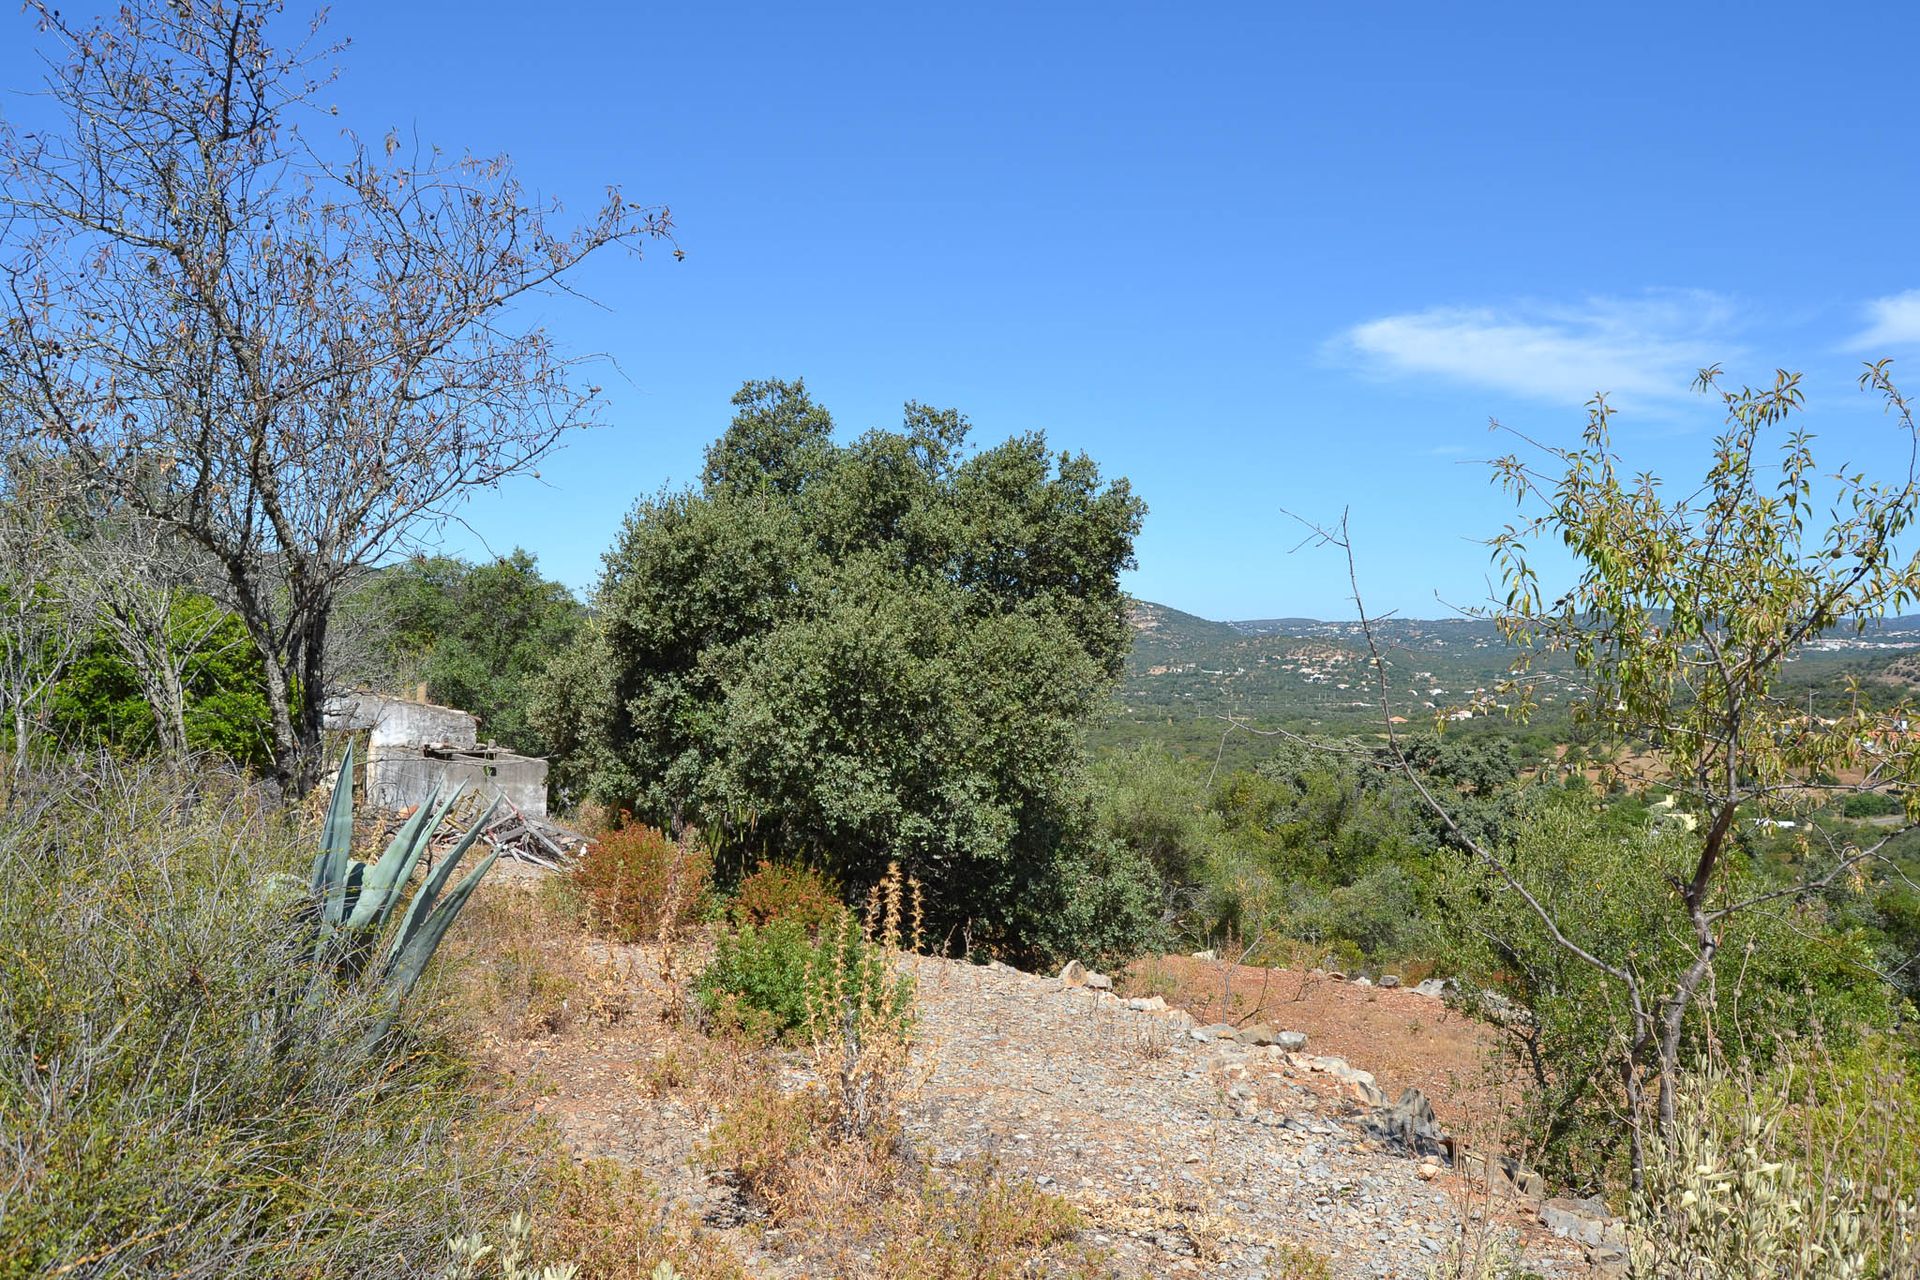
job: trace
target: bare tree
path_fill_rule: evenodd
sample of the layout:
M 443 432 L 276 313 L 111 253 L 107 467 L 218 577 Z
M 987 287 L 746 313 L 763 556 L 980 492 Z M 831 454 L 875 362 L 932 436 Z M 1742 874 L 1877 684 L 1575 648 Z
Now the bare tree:
M 329 624 L 341 583 L 452 511 L 469 492 L 531 469 L 569 430 L 597 419 L 599 392 L 541 328 L 516 322 L 515 303 L 564 283 L 584 258 L 607 245 L 671 236 L 668 212 L 627 201 L 615 190 L 569 230 L 518 182 L 508 161 L 422 151 L 391 133 L 371 147 L 349 132 L 310 138 L 340 45 L 324 42 L 317 17 L 287 46 L 275 45 L 282 6 L 274 0 L 135 0 L 109 21 L 81 28 L 38 0 L 27 4 L 52 47 L 46 97 L 59 125 L 31 131 L 0 121 L 0 405 L 122 503 L 201 548 L 218 568 L 221 600 L 241 618 L 266 667 L 276 776 L 297 793 L 316 780 Z
M 62 494 L 45 482 L 46 471 L 37 459 L 10 452 L 0 469 L 0 710 L 10 722 L 16 775 L 26 764 L 37 725 L 39 707 L 64 674 L 86 638 L 72 594 L 73 580 L 66 573 L 65 536 L 61 526 Z
M 192 609 L 194 598 L 203 601 L 216 580 L 199 547 L 183 543 L 173 529 L 150 517 L 126 511 L 96 516 L 70 535 L 65 545 L 72 599 L 96 629 L 110 640 L 136 678 L 153 718 L 156 742 L 162 754 L 177 757 L 187 754 L 187 686 L 190 667 L 209 653 L 230 616 L 217 608 Z

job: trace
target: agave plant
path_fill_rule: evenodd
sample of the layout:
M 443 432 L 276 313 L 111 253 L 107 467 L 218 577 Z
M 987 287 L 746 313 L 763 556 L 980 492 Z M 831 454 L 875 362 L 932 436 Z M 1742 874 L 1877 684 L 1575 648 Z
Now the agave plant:
M 491 851 L 449 892 L 442 893 L 462 858 L 490 822 L 497 800 L 476 820 L 448 855 L 431 869 L 381 950 L 380 944 L 418 866 L 462 790 L 457 788 L 442 801 L 438 786 L 400 828 L 383 854 L 369 865 L 350 858 L 353 828 L 352 789 L 353 748 L 350 744 L 342 762 L 312 868 L 312 899 L 315 904 L 312 952 L 316 967 L 343 980 L 359 980 L 371 968 L 397 1001 L 410 993 L 455 918 L 498 855 Z

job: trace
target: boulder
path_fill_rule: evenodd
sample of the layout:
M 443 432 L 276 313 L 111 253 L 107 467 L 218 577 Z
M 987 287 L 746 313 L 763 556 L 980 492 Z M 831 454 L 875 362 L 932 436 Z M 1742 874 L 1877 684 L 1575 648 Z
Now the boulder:
M 1164 998 L 1156 995 L 1149 997 L 1136 997 L 1128 999 L 1126 1003 L 1128 1009 L 1138 1012 L 1158 1013 L 1166 1011 L 1168 1007 Z
M 1418 1088 L 1407 1088 L 1392 1107 L 1378 1106 L 1366 1122 L 1368 1130 L 1384 1141 L 1395 1144 L 1413 1156 L 1436 1155 L 1451 1153 L 1453 1142 L 1439 1124 L 1429 1101 Z
M 1385 989 L 1393 989 L 1402 986 L 1402 978 L 1398 975 L 1388 974 L 1382 976 L 1377 983 L 1379 987 Z
M 1084 974 L 1083 985 L 1089 989 L 1104 992 L 1110 992 L 1113 985 L 1112 980 L 1109 976 L 1089 970 Z
M 1059 980 L 1065 987 L 1076 987 L 1085 985 L 1087 975 L 1089 971 L 1077 960 L 1070 960 L 1062 969 L 1059 974 Z
M 1429 978 L 1415 985 L 1411 990 L 1419 995 L 1431 998 L 1444 998 L 1453 987 L 1451 980 Z
M 1269 1024 L 1261 1023 L 1242 1028 L 1233 1033 L 1233 1039 L 1242 1044 L 1253 1046 L 1267 1046 L 1276 1043 L 1276 1031 Z
M 1508 1155 L 1499 1158 L 1499 1166 L 1516 1192 L 1530 1199 L 1541 1200 L 1546 1198 L 1547 1187 L 1543 1176 Z
M 1588 1198 L 1557 1197 L 1545 1201 L 1538 1210 L 1541 1223 L 1555 1235 L 1590 1246 L 1598 1246 L 1606 1242 L 1611 1219 L 1604 1203 Z

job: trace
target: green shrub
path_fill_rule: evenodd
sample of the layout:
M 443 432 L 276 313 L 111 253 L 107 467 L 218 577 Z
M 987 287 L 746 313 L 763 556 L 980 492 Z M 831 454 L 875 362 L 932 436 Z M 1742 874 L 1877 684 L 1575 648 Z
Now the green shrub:
M 782 917 L 760 927 L 749 924 L 720 932 L 712 960 L 696 984 L 702 1006 L 711 1014 L 731 1011 L 756 1027 L 788 1037 L 806 1035 L 815 1019 L 831 1015 L 836 996 L 844 994 L 858 1011 L 899 1011 L 911 1005 L 911 987 L 894 979 L 885 962 L 887 950 L 867 936 L 854 913 L 842 907 L 814 938 L 800 920 Z
M 736 926 L 764 927 L 775 920 L 792 920 L 802 925 L 813 936 L 844 910 L 837 885 L 823 872 L 793 862 L 772 862 L 762 859 L 756 870 L 742 878 L 729 905 L 728 915 Z
M 763 926 L 745 925 L 719 933 L 713 958 L 697 983 L 701 1004 L 711 1014 L 726 1008 L 757 1016 L 751 1019 L 775 1033 L 787 1034 L 801 1027 L 806 1019 L 806 983 L 814 948 L 804 925 L 792 919 L 777 919 Z
M 385 1277 L 430 1275 L 446 1257 L 446 1239 L 505 1219 L 525 1166 L 508 1156 L 493 1114 L 467 1086 L 458 1061 L 404 1008 L 390 1035 L 373 1036 L 392 1008 L 374 984 L 312 985 L 305 932 L 311 843 L 237 779 L 102 764 L 25 779 L 0 815 L 0 1109 L 0 1278 L 47 1275 Z
M 1164 887 L 1152 863 L 1141 853 L 1125 844 L 1109 841 L 1087 849 L 1069 848 L 1056 851 L 1045 876 L 1022 895 L 1015 932 L 1030 943 L 1015 956 L 1053 966 L 1073 958 L 1096 967 L 1115 967 L 1163 946 L 1168 936 Z
M 1841 805 L 1843 816 L 1856 819 L 1891 815 L 1903 812 L 1903 803 L 1899 797 L 1882 792 L 1864 792 L 1848 796 Z

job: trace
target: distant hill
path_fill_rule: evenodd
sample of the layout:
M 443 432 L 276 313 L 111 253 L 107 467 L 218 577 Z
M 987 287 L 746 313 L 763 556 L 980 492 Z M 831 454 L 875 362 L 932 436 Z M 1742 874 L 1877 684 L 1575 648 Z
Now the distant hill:
M 1224 714 L 1301 732 L 1360 732 L 1380 728 L 1379 694 L 1360 623 L 1299 618 L 1213 621 L 1153 602 L 1139 601 L 1130 610 L 1134 641 L 1115 713 L 1095 739 L 1111 745 L 1141 738 L 1182 741 L 1196 748 L 1219 738 Z M 1506 671 L 1512 654 L 1490 621 L 1463 618 L 1423 619 L 1386 618 L 1375 623 L 1394 711 L 1415 726 L 1489 695 Z M 1920 691 L 1920 615 L 1875 624 L 1861 634 L 1844 627 L 1808 644 L 1797 662 L 1788 687 L 1807 690 L 1817 704 L 1830 705 L 1845 697 L 1845 676 L 1872 679 L 1882 694 Z M 1545 692 L 1535 728 L 1550 730 L 1562 721 L 1563 694 Z

